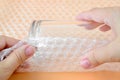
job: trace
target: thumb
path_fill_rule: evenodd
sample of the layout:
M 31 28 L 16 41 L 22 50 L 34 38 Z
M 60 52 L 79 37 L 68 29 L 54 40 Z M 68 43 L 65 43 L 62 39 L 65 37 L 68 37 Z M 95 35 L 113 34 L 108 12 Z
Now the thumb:
M 84 68 L 88 69 L 91 68 L 95 67 L 104 63 L 109 62 L 119 62 L 120 60 L 120 53 L 119 55 L 120 51 L 119 49 L 120 45 L 114 44 L 116 43 L 112 43 L 108 45 L 100 48 L 99 49 L 95 49 L 93 50 L 89 53 L 81 57 L 80 65 Z
M 12 70 L 10 71 L 13 71 L 22 63 L 28 58 L 34 54 L 35 50 L 36 49 L 32 46 L 28 45 L 24 45 L 20 47 L 15 50 L 5 59 L 6 65 L 8 67 Z

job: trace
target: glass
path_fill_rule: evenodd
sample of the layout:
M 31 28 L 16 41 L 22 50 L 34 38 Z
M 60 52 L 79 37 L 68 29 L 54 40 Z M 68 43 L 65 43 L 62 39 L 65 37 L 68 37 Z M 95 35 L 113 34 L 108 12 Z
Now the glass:
M 19 68 L 17 71 L 20 72 L 42 71 L 47 72 L 59 72 L 68 71 L 66 72 L 75 71 L 80 71 L 80 62 L 79 64 L 80 58 L 81 56 L 87 53 L 89 53 L 89 51 L 98 47 L 100 47 L 108 43 L 109 41 L 106 37 L 102 38 L 101 36 L 94 36 L 95 32 L 100 33 L 98 34 L 104 36 L 103 33 L 96 31 L 89 31 L 85 29 L 81 26 L 79 26 L 80 22 L 72 21 L 64 21 L 46 20 L 40 20 L 38 21 L 33 21 L 32 25 L 29 32 L 28 36 L 23 40 L 17 44 L 17 47 L 21 45 L 25 42 L 34 46 L 37 47 L 37 50 L 33 57 L 32 57 L 29 59 L 23 64 Z M 24 66 L 26 63 L 29 64 L 29 68 L 24 68 Z M 10 50 L 17 48 L 15 47 Z

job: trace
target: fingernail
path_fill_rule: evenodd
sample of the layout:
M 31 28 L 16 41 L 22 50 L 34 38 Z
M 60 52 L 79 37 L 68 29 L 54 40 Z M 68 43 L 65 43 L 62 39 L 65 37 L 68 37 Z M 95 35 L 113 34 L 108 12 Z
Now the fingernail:
M 82 59 L 84 60 L 80 61 L 80 65 L 84 68 L 86 68 L 86 69 L 91 67 L 90 61 L 87 59 Z
M 33 55 L 36 50 L 36 48 L 32 46 L 28 46 L 25 50 L 25 55 L 28 56 L 28 57 Z

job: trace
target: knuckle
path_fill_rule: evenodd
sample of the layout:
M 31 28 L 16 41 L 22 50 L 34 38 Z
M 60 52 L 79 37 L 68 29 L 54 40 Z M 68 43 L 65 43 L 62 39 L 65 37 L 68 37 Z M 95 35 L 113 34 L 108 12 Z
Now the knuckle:
M 97 57 L 95 52 L 97 51 L 95 51 L 93 52 L 92 53 L 93 58 L 94 60 L 93 59 L 95 66 L 100 64 L 100 63 Z
M 14 52 L 14 53 L 16 57 L 17 62 L 20 64 L 24 62 L 24 60 L 22 56 L 20 51 L 16 51 L 18 52 Z

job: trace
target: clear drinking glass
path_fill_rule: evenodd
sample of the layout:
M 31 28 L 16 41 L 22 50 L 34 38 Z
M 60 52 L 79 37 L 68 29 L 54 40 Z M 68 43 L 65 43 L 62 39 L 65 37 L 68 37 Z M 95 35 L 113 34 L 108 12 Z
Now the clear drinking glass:
M 27 42 L 32 45 L 37 47 L 37 51 L 36 51 L 35 55 L 26 61 L 30 66 L 28 69 L 21 67 L 17 70 L 19 71 L 28 72 L 34 71 L 53 72 L 62 72 L 81 71 L 80 63 L 80 57 L 85 54 L 89 52 L 91 50 L 104 45 L 108 43 L 110 38 L 108 38 L 109 32 L 105 34 L 97 30 L 91 31 L 86 30 L 84 27 L 80 26 L 79 27 L 80 22 L 72 21 L 59 21 L 49 20 L 46 20 L 42 21 L 34 21 L 30 30 L 29 35 L 27 39 Z
M 85 54 L 88 53 L 89 53 L 90 50 L 100 47 L 106 44 L 110 41 L 111 37 L 107 35 L 110 35 L 110 31 L 105 34 L 97 29 L 95 30 L 86 30 L 83 26 L 79 26 L 80 22 L 72 21 L 66 21 L 44 20 L 40 20 L 38 21 L 33 21 L 33 22 L 28 35 L 23 41 L 24 43 L 24 41 L 38 48 L 37 49 L 37 50 L 33 57 L 29 58 L 26 62 L 21 65 L 17 71 L 20 72 L 28 72 L 35 71 L 40 72 L 38 71 L 49 72 L 61 72 L 65 71 L 66 72 L 77 71 L 81 71 L 80 63 L 80 57 Z M 26 64 L 30 66 L 28 68 L 24 68 L 24 67 Z

